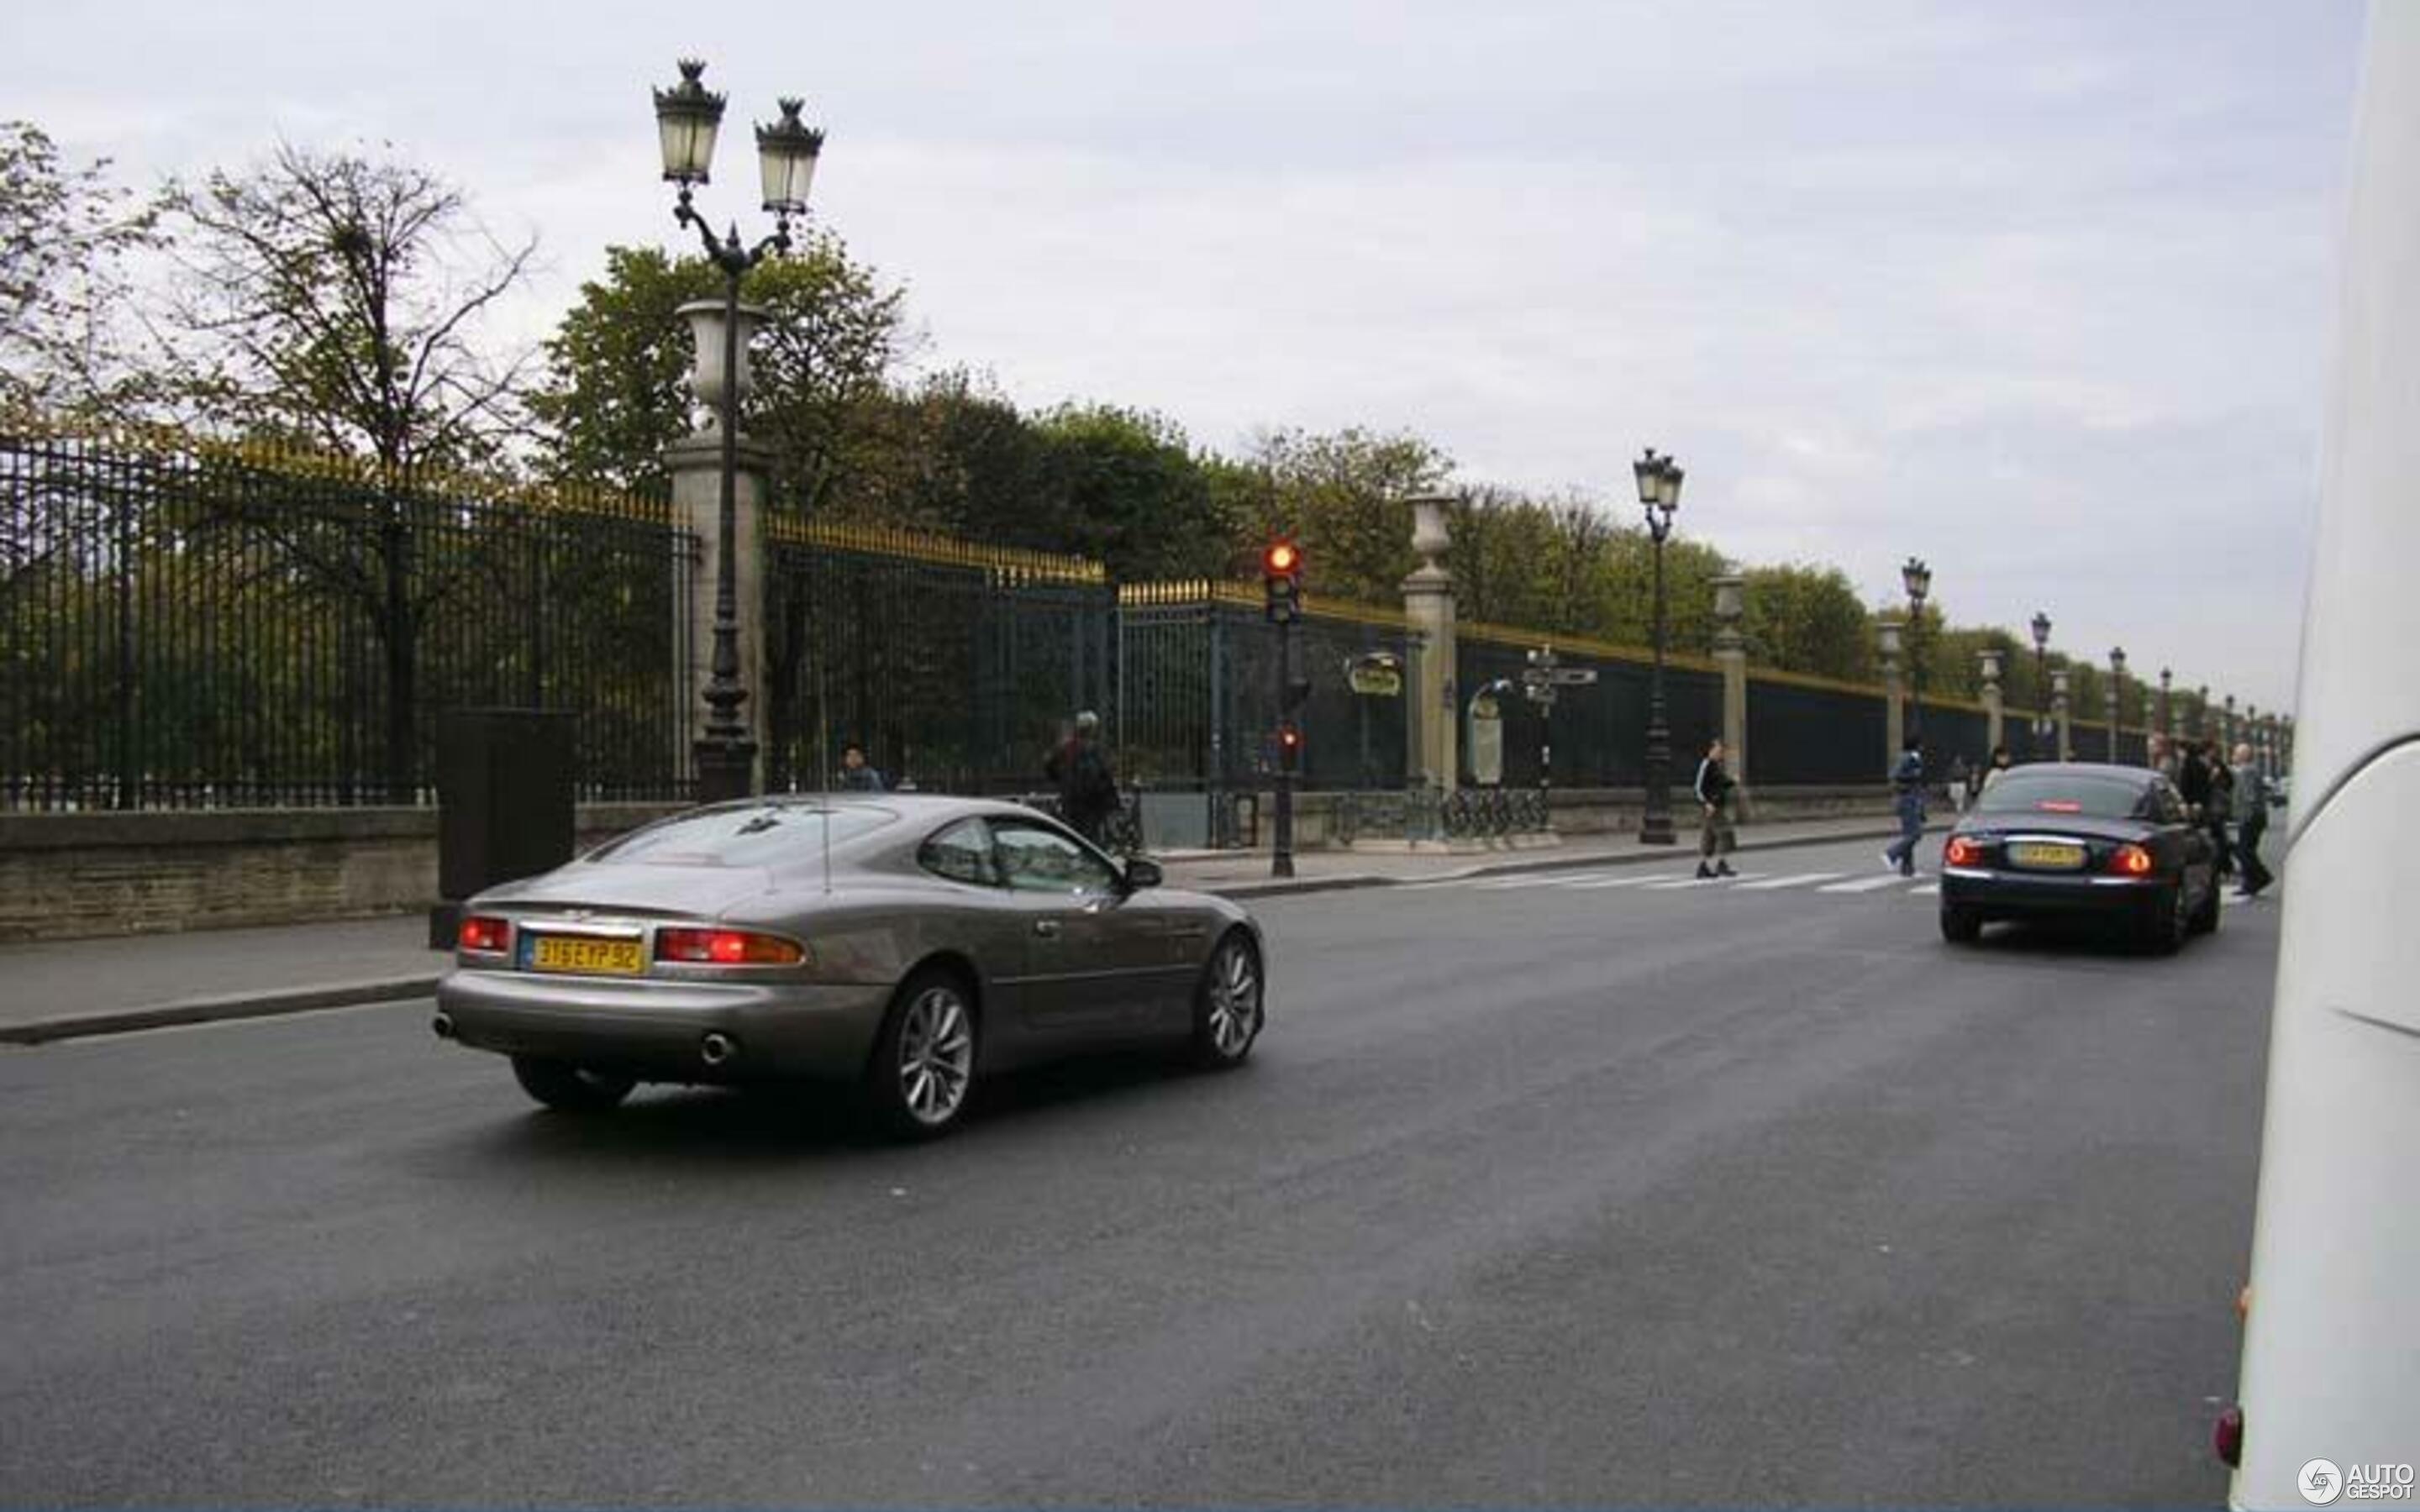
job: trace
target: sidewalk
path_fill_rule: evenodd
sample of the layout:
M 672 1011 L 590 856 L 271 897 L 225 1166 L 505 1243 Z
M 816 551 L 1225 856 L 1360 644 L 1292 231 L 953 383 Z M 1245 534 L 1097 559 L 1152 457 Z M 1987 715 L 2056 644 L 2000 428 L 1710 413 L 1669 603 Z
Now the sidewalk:
M 451 964 L 449 953 L 427 949 L 427 916 L 418 912 L 366 919 L 0 946 L 0 1044 L 36 1044 L 68 1038 L 411 998 L 428 995 Z M 1641 846 L 1634 835 L 1576 837 L 1550 847 L 1462 855 L 1311 852 L 1297 856 L 1294 879 L 1272 879 L 1267 852 L 1187 852 L 1161 856 L 1168 887 L 1229 895 L 1238 900 L 1587 866 L 1695 862 L 1694 831 L 1674 847 Z M 1743 826 L 1741 852 L 1889 837 L 1897 832 L 1887 816 Z

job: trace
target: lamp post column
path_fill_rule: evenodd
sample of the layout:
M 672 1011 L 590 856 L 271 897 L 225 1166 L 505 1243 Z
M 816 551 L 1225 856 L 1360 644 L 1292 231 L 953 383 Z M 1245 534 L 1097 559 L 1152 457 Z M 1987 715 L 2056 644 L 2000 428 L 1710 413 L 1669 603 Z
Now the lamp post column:
M 1666 845 L 1676 843 L 1670 807 L 1670 744 L 1665 702 L 1666 594 L 1663 548 L 1671 530 L 1685 472 L 1669 455 L 1659 455 L 1651 446 L 1634 465 L 1634 472 L 1653 545 L 1653 655 L 1646 736 L 1644 801 L 1639 837 L 1641 843 Z

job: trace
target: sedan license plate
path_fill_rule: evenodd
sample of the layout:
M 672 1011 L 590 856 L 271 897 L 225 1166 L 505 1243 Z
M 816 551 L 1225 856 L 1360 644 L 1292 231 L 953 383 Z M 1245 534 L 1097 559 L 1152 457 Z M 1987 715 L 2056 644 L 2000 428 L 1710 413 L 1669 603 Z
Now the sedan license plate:
M 525 965 L 538 971 L 613 975 L 643 975 L 646 964 L 644 944 L 638 940 L 544 934 L 531 936 Z
M 2078 870 L 2086 864 L 2086 853 L 2083 846 L 2070 843 L 2032 841 L 2012 842 L 2009 848 L 2009 858 L 2014 866 L 2040 870 Z

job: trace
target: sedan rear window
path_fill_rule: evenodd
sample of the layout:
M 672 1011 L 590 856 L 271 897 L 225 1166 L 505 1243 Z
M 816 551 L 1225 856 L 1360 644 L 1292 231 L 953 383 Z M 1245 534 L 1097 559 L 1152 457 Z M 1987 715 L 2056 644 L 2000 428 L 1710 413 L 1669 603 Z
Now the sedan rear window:
M 1976 811 L 1987 814 L 2025 815 L 2051 814 L 2109 819 L 2136 819 L 2148 816 L 2149 782 L 2117 775 L 2066 772 L 2027 773 L 2021 768 L 2011 770 L 1984 792 Z
M 837 844 L 887 825 L 896 817 L 889 809 L 848 807 L 829 810 L 802 804 L 766 804 L 676 816 L 614 841 L 587 856 L 592 861 L 623 864 L 748 868 L 785 865 L 818 858 L 827 843 Z

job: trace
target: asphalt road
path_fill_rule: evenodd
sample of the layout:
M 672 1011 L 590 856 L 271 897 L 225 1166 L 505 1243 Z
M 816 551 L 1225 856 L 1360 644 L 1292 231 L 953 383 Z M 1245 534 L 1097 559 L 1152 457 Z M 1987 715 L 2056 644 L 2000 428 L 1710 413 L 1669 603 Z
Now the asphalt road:
M 1997 933 L 1971 951 L 1939 943 L 1930 896 L 1821 889 L 1880 874 L 1861 845 L 1756 856 L 1752 887 L 1651 887 L 1680 866 L 1271 900 L 1273 1022 L 1249 1069 L 1222 1077 L 1110 1060 L 1000 1085 L 972 1126 L 933 1148 L 884 1148 L 828 1114 L 757 1097 L 656 1089 L 602 1123 L 535 1112 L 499 1060 L 436 1042 L 423 1003 L 130 1036 L 0 1055 L 0 1504 L 2215 1504 L 2225 1494 L 2207 1424 L 2236 1376 L 2232 1301 L 2245 1267 L 2277 905 L 2230 909 L 2221 933 L 2164 962 L 2084 938 Z

